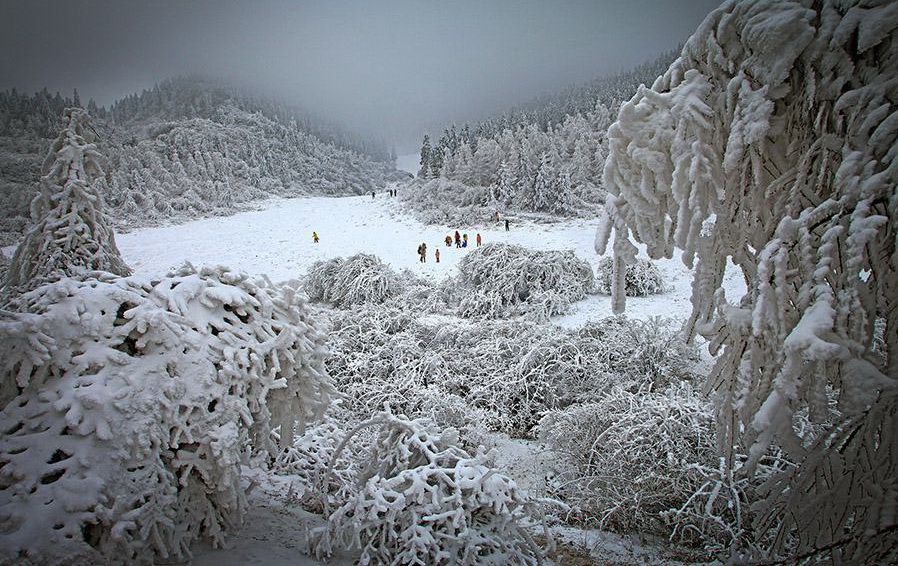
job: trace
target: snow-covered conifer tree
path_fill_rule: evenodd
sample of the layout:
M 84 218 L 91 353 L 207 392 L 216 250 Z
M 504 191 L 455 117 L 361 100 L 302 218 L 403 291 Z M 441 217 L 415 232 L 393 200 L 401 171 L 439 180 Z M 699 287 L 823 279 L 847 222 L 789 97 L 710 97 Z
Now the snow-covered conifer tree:
M 544 152 L 541 157 L 533 187 L 528 199 L 522 204 L 526 209 L 536 211 L 546 211 L 550 210 L 554 197 L 553 193 L 556 189 L 556 182 L 558 174 L 550 155 L 548 152 Z
M 420 152 L 420 168 L 418 173 L 418 177 L 424 179 L 429 178 L 431 174 L 432 149 L 429 135 L 425 134 L 423 140 Z
M 666 73 L 622 106 L 616 123 L 609 129 L 610 151 L 603 178 L 608 191 L 607 216 L 597 235 L 597 250 L 605 249 L 613 226 L 617 273 L 636 255 L 630 236 L 646 244 L 650 257 L 670 257 L 678 247 L 686 264 L 695 267 L 692 316 L 687 332 L 703 334 L 718 357 L 708 387 L 717 393 L 720 442 L 730 466 L 735 466 L 734 445 L 748 452 L 748 470 L 758 463 L 774 443 L 797 465 L 768 483 L 759 531 L 778 529 L 771 551 L 792 551 L 800 556 L 826 555 L 840 563 L 886 563 L 898 558 L 895 475 L 898 470 L 898 438 L 894 433 L 894 416 L 898 399 L 898 156 L 898 6 L 890 1 L 729 1 L 707 17 Z M 721 284 L 728 259 L 742 269 L 748 288 L 744 297 L 725 297 Z M 792 426 L 796 412 L 806 410 L 812 422 L 831 431 L 815 437 Z M 623 308 L 622 277 L 617 276 L 615 310 Z
M 103 158 L 91 142 L 94 136 L 89 126 L 89 117 L 83 109 L 69 107 L 64 114 L 65 126 L 51 147 L 42 169 L 39 192 L 31 203 L 32 225 L 15 253 L 7 273 L 5 284 L 6 290 L 32 288 L 51 278 L 69 275 L 80 269 L 106 271 L 125 276 L 131 272 L 121 257 L 114 240 L 114 235 L 105 218 L 103 197 L 95 183 L 104 176 L 102 168 Z

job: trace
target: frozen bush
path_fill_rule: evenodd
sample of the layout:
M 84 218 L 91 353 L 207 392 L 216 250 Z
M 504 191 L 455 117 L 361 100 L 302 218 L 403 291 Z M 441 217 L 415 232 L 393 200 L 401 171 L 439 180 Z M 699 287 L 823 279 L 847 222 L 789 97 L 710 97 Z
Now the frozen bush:
M 626 267 L 624 289 L 627 296 L 644 296 L 663 293 L 665 289 L 664 281 L 661 273 L 657 266 L 649 260 L 642 258 L 638 258 L 632 263 L 628 263 Z M 609 257 L 604 257 L 599 260 L 596 272 L 596 288 L 599 293 L 610 295 L 613 284 L 613 259 Z
M 512 479 L 484 465 L 482 459 L 472 457 L 458 446 L 455 430 L 437 431 L 427 420 L 411 420 L 383 412 L 361 426 L 381 425 L 381 429 L 359 475 L 357 492 L 328 516 L 328 526 L 318 532 L 314 550 L 318 556 L 330 556 L 335 548 L 360 549 L 359 565 L 386 564 L 405 565 L 424 564 L 469 565 L 492 564 L 542 564 L 542 555 L 525 528 L 537 510 L 535 503 L 519 490 Z
M 492 213 L 487 207 L 489 199 L 489 189 L 485 187 L 473 187 L 443 178 L 424 181 L 410 181 L 404 184 L 398 193 L 401 201 L 421 223 L 451 226 L 466 226 L 478 224 L 490 218 Z
M 543 412 L 592 399 L 615 385 L 633 391 L 652 391 L 693 377 L 692 365 L 697 359 L 694 348 L 687 346 L 669 324 L 657 319 L 644 321 L 610 318 L 573 330 L 554 328 L 549 333 L 543 325 L 521 321 L 460 322 L 443 316 L 423 320 L 397 306 L 363 305 L 357 309 L 332 313 L 332 357 L 327 360 L 328 370 L 347 399 L 347 407 L 363 416 L 379 410 L 385 402 L 409 415 L 433 417 L 440 426 L 455 426 L 474 442 L 481 427 L 504 432 L 514 436 L 528 436 Z M 467 425 L 460 405 L 468 405 Z
M 458 284 L 462 295 L 459 312 L 462 317 L 499 318 L 521 315 L 542 319 L 565 312 L 571 303 L 581 300 L 593 288 L 594 278 L 593 273 L 587 262 L 580 260 L 570 251 L 552 251 L 532 250 L 520 246 L 504 244 L 489 244 L 466 255 L 459 264 Z
M 374 255 L 360 253 L 345 259 L 341 257 L 315 262 L 309 269 L 305 284 L 305 290 L 312 300 L 325 302 L 338 307 L 344 307 L 365 303 L 381 303 L 400 293 L 403 287 L 402 282 L 393 270 Z
M 187 560 L 191 543 L 203 536 L 220 546 L 227 528 L 241 521 L 246 499 L 240 484 L 240 464 L 262 463 L 277 452 L 271 432 L 280 426 L 282 445 L 290 445 L 294 421 L 310 421 L 320 415 L 333 391 L 324 369 L 324 339 L 294 283 L 277 286 L 220 268 L 196 270 L 188 266 L 158 281 L 94 272 L 79 278 L 63 278 L 15 297 L 0 312 L 0 391 L 5 407 L 0 414 L 0 561 L 25 555 L 37 563 L 153 563 L 156 559 Z
M 333 472 L 329 474 L 329 466 L 336 453 L 337 448 L 351 425 L 336 415 L 332 406 L 322 420 L 309 427 L 295 439 L 292 445 L 279 452 L 272 466 L 274 473 L 289 475 L 302 481 L 300 503 L 304 509 L 314 513 L 323 513 L 327 505 L 340 504 L 350 497 L 356 471 L 353 461 L 348 458 L 350 454 L 359 449 L 356 442 L 338 458 Z
M 613 383 L 632 392 L 639 390 L 660 390 L 669 385 L 695 379 L 693 369 L 699 358 L 696 348 L 686 343 L 678 326 L 674 321 L 657 317 L 641 320 L 618 316 L 587 323 L 578 332 L 581 342 L 593 345 L 590 353 L 598 359 L 594 363 L 604 366 L 605 372 L 613 376 Z
M 744 534 L 748 524 L 743 481 L 737 483 L 717 458 L 714 414 L 711 402 L 686 383 L 660 392 L 631 392 L 616 388 L 607 392 L 598 400 L 547 413 L 539 424 L 540 435 L 559 456 L 558 495 L 571 505 L 579 520 L 617 531 L 665 534 L 693 544 L 731 546 Z

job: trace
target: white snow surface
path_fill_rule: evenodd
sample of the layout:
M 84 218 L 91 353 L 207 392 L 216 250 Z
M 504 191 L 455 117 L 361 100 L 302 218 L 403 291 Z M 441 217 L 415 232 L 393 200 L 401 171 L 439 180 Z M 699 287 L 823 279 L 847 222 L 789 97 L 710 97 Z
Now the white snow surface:
M 252 275 L 266 275 L 276 282 L 301 277 L 313 262 L 339 256 L 347 257 L 360 252 L 375 254 L 396 270 L 407 268 L 428 278 L 439 280 L 455 275 L 457 265 L 463 255 L 474 249 L 476 233 L 480 232 L 484 243 L 499 242 L 517 244 L 537 249 L 569 249 L 595 267 L 598 259 L 593 247 L 596 220 L 573 219 L 544 225 L 510 216 L 510 231 L 505 231 L 503 222 L 489 221 L 480 226 L 464 228 L 425 225 L 401 211 L 398 200 L 381 191 L 372 199 L 370 195 L 338 198 L 320 197 L 269 200 L 261 204 L 259 209 L 226 217 L 214 217 L 178 225 L 142 229 L 117 235 L 118 246 L 124 258 L 137 274 L 158 277 L 188 261 L 198 266 L 220 264 L 245 271 Z M 632 318 L 660 316 L 686 319 L 691 311 L 691 273 L 677 257 L 656 261 L 671 291 L 660 295 L 628 298 L 626 315 Z M 576 304 L 571 314 L 556 317 L 552 320 L 562 326 L 577 327 L 589 320 L 611 316 L 610 296 L 592 295 Z M 744 290 L 742 279 L 734 270 L 728 270 L 724 286 L 731 301 L 739 298 Z M 456 230 L 469 235 L 469 248 L 446 247 L 442 240 Z M 419 263 L 416 249 L 424 241 L 428 248 L 427 263 Z M 436 249 L 441 251 L 441 261 L 437 265 L 433 256 Z M 320 243 L 314 244 L 312 240 L 312 231 L 319 233 Z

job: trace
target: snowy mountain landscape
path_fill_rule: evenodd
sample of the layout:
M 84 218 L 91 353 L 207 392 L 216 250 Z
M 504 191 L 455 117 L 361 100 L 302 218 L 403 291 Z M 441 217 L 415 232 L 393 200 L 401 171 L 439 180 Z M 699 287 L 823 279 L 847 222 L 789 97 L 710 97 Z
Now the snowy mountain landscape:
M 272 2 L 256 15 L 226 4 L 127 8 L 99 1 L 139 41 L 145 27 L 153 47 L 167 34 L 177 53 L 153 49 L 143 59 L 118 32 L 108 39 L 128 66 L 193 71 L 155 79 L 137 94 L 109 94 L 93 71 L 80 66 L 84 83 L 104 104 L 39 89 L 0 93 L 0 564 L 401 565 L 898 564 L 898 7 L 887 0 L 773 0 L 617 5 L 399 6 L 386 17 L 371 5 L 287 6 Z M 63 6 L 3 7 L 23 30 L 43 9 L 93 28 L 99 46 L 109 32 Z M 412 82 L 389 85 L 400 62 L 434 61 L 420 37 L 444 48 L 436 68 L 416 66 Z M 599 73 L 574 65 L 578 42 L 616 57 Z M 660 43 L 622 67 L 638 39 L 616 34 L 634 23 Z M 259 58 L 306 75 L 287 83 L 260 71 Z M 42 81 L 71 76 L 43 59 Z M 37 64 L 3 63 L 25 82 Z M 449 77 L 475 81 L 480 90 L 451 90 Z M 524 34 L 547 52 L 546 60 L 517 43 Z M 682 34 L 677 47 L 661 37 L 661 22 Z M 455 20 L 496 32 L 466 36 Z M 478 66 L 500 74 L 510 91 L 502 91 Z M 204 75 L 223 62 L 230 79 Z

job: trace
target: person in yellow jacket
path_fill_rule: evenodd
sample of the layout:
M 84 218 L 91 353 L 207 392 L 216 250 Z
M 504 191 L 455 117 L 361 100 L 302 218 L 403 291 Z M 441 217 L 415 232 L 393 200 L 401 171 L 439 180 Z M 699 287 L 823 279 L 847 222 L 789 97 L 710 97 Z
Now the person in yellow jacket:
M 316 231 L 313 231 L 312 237 L 313 239 L 313 243 L 319 243 L 319 237 Z

